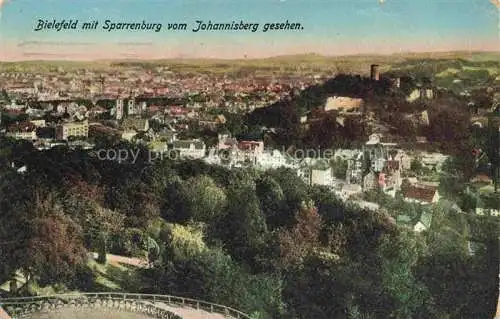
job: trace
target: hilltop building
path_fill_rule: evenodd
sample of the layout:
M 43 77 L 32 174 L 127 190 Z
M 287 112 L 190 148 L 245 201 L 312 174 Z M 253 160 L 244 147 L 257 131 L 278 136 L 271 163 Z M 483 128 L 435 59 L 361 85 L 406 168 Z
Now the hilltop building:
M 329 111 L 336 111 L 355 112 L 359 112 L 364 103 L 363 99 L 359 98 L 355 98 L 340 96 L 331 96 L 333 97 L 328 97 L 326 102 L 324 106 L 324 111 L 328 112 Z

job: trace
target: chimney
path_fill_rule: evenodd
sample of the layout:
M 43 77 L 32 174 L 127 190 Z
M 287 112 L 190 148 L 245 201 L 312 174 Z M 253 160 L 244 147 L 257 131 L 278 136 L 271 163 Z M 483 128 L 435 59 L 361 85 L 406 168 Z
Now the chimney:
M 379 79 L 380 74 L 379 73 L 379 65 L 375 64 L 372 64 L 371 67 L 371 80 L 376 81 L 380 80 Z

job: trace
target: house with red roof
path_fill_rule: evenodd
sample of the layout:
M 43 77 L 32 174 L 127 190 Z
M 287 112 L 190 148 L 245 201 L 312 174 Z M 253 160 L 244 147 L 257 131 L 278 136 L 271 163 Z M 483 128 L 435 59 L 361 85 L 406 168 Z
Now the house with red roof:
M 264 150 L 264 142 L 262 141 L 242 141 L 238 143 L 238 149 L 243 152 L 247 153 L 251 153 L 256 155 L 258 154 L 262 154 Z
M 22 121 L 24 122 L 19 122 L 8 126 L 6 135 L 13 138 L 18 139 L 22 139 L 29 140 L 33 141 L 37 139 L 36 130 L 36 125 L 28 121 Z
M 423 185 L 419 184 L 413 184 L 415 185 L 410 185 L 403 187 L 402 192 L 403 190 L 403 197 L 405 201 L 423 204 L 424 205 L 432 204 L 438 202 L 440 198 L 438 191 L 438 187 L 436 186 Z

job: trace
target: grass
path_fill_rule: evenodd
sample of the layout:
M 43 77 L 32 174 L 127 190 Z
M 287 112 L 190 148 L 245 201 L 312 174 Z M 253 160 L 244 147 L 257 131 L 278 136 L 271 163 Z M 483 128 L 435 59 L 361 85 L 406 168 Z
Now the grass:
M 115 266 L 116 265 L 106 264 L 107 265 L 100 264 L 95 261 L 89 261 L 88 265 L 93 271 L 95 280 L 95 284 L 106 288 L 106 290 L 112 291 L 121 290 L 122 288 L 119 282 L 116 281 L 108 275 L 112 267 L 120 267 L 119 265 Z M 119 269 L 122 270 L 124 269 Z
M 472 71 L 474 71 L 487 70 L 491 77 L 492 76 L 498 75 L 500 72 L 500 64 L 499 62 L 499 67 L 497 68 L 490 67 L 488 68 L 475 67 L 465 66 L 464 65 L 463 70 Z
M 461 70 L 453 68 L 449 68 L 446 70 L 436 74 L 436 77 L 444 77 L 453 76 L 457 75 L 460 71 Z
M 88 266 L 92 271 L 94 282 L 94 287 L 91 288 L 92 291 L 127 291 L 134 290 L 138 284 L 135 269 L 131 266 L 126 266 L 121 264 L 115 263 L 100 264 L 93 260 L 88 261 Z
M 167 143 L 166 142 L 158 141 L 154 141 L 149 143 L 148 144 L 148 148 L 152 150 L 164 150 L 167 145 Z
M 26 280 L 24 276 L 18 271 L 15 275 L 15 279 L 17 283 L 18 288 L 26 283 Z M 0 289 L 1 291 L 10 292 L 10 282 L 8 281 L 0 285 Z M 14 279 L 13 277 L 12 279 Z
M 127 266 L 116 263 L 99 264 L 94 259 L 87 262 L 87 267 L 91 270 L 91 274 L 93 279 L 90 286 L 86 287 L 85 291 L 99 291 L 110 292 L 114 291 L 118 292 L 135 290 L 135 288 L 139 283 L 135 273 L 135 269 L 131 266 Z M 35 283 L 30 287 L 32 293 L 39 295 L 48 295 L 62 293 L 79 292 L 77 291 L 72 291 L 63 285 L 41 287 Z M 19 272 L 16 275 L 17 287 L 21 287 L 26 281 L 25 277 Z M 10 293 L 10 282 L 8 281 L 0 285 L 0 290 L 6 293 Z

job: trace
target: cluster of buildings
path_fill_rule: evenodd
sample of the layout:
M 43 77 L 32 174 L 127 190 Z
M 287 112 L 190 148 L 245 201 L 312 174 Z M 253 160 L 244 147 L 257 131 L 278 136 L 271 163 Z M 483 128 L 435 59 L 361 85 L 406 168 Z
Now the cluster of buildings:
M 284 75 L 277 78 L 257 75 L 253 72 L 236 76 L 210 74 L 194 71 L 189 73 L 172 71 L 168 67 L 140 66 L 131 64 L 112 67 L 81 68 L 43 67 L 24 72 L 19 69 L 5 70 L 0 73 L 0 131 L 12 138 L 33 141 L 39 149 L 44 149 L 70 141 L 91 139 L 95 134 L 109 133 L 126 140 L 166 141 L 180 146 L 184 141 L 174 140 L 174 136 L 189 131 L 192 126 L 214 129 L 227 121 L 221 113 L 221 109 L 232 112 L 247 112 L 259 107 L 264 107 L 288 96 L 293 92 L 323 81 L 330 75 L 325 73 L 309 74 L 299 72 L 295 75 Z M 160 130 L 150 127 L 153 122 L 164 127 Z
M 291 96 L 311 85 L 321 83 L 326 79 L 327 75 L 283 76 L 279 80 L 267 77 L 245 76 L 236 79 L 225 76 L 212 76 L 201 74 L 188 76 L 174 73 L 163 67 L 147 70 L 141 68 L 127 67 L 101 73 L 83 69 L 71 71 L 58 68 L 42 74 L 0 73 L 0 85 L 3 89 L 0 95 L 0 129 L 6 136 L 31 141 L 40 151 L 62 144 L 91 149 L 96 137 L 104 135 L 145 145 L 153 152 L 175 154 L 176 158 L 199 159 L 211 164 L 233 167 L 254 167 L 264 170 L 282 167 L 293 169 L 308 185 L 324 185 L 344 200 L 353 200 L 363 207 L 378 209 L 378 205 L 361 200 L 363 194 L 379 190 L 393 197 L 400 193 L 405 201 L 426 205 L 439 201 L 438 184 L 418 181 L 411 167 L 415 159 L 432 172 L 438 172 L 448 157 L 437 153 L 407 153 L 396 144 L 385 140 L 383 132 L 372 134 L 361 149 L 339 150 L 327 158 L 297 156 L 286 151 L 266 148 L 263 141 L 239 140 L 227 134 L 219 134 L 216 145 L 210 148 L 200 139 L 178 138 L 189 132 L 192 126 L 214 130 L 227 122 L 219 110 L 246 112 Z M 364 97 L 355 95 L 331 94 L 319 109 L 320 113 L 337 112 L 336 120 L 341 125 L 349 116 L 363 116 L 368 122 Z M 405 99 L 409 102 L 433 99 L 437 94 L 429 83 L 425 82 L 411 88 Z M 382 81 L 377 64 L 370 67 L 370 85 L 376 88 Z M 306 126 L 314 125 L 319 116 L 312 111 L 300 118 L 300 122 Z M 402 78 L 391 78 L 391 89 L 399 91 L 404 84 Z M 428 218 L 424 217 L 414 229 L 421 230 L 428 226 Z M 426 111 L 418 115 L 420 122 L 429 124 L 428 115 Z M 1 115 L 15 119 L 3 123 Z
M 323 72 L 312 74 L 299 73 L 295 75 L 281 76 L 277 78 L 255 75 L 250 72 L 238 76 L 207 74 L 207 72 L 175 72 L 166 67 L 146 67 L 121 65 L 114 67 L 106 67 L 98 69 L 83 68 L 76 68 L 66 69 L 53 67 L 43 71 L 39 69 L 32 72 L 6 71 L 0 73 L 0 88 L 12 100 L 56 101 L 61 100 L 87 99 L 91 100 L 123 98 L 129 96 L 145 98 L 164 97 L 186 98 L 191 105 L 201 104 L 209 108 L 222 106 L 239 110 L 266 106 L 289 95 L 291 91 L 295 88 L 300 90 L 325 80 L 330 74 Z

